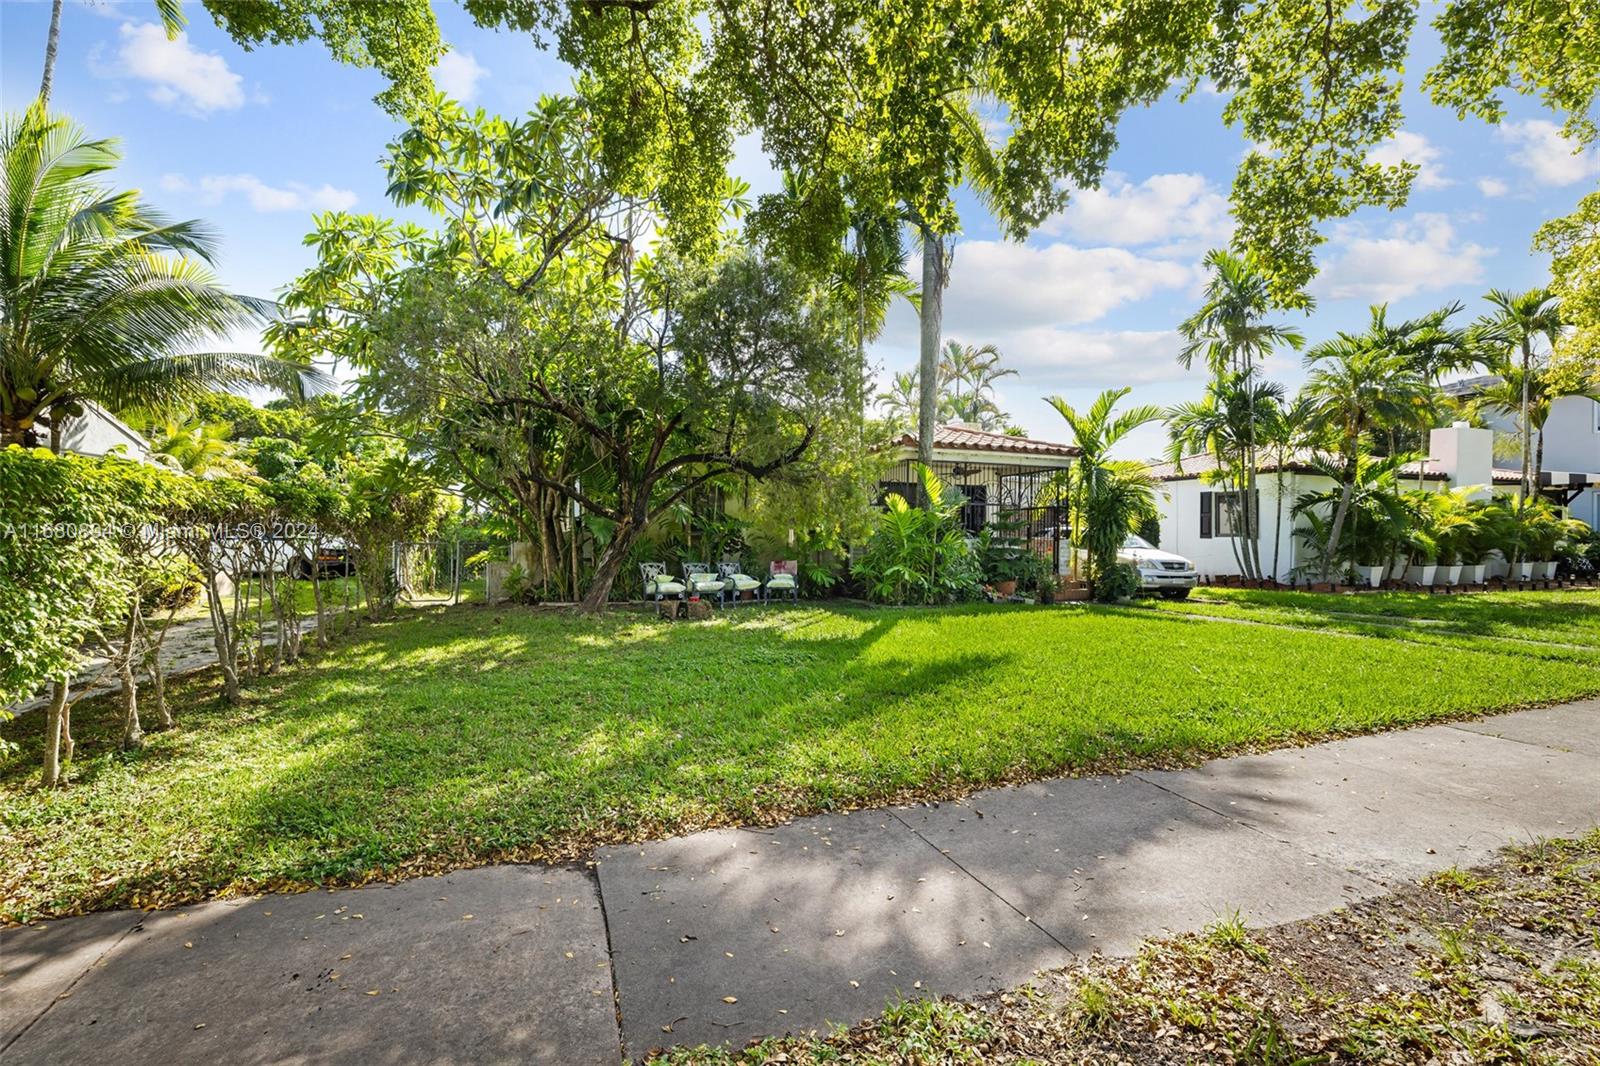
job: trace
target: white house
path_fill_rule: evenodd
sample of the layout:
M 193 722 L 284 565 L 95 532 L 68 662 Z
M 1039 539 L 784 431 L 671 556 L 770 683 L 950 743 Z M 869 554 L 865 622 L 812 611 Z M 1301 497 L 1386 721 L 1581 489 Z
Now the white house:
M 1216 466 L 1210 456 L 1194 456 L 1175 463 L 1152 464 L 1164 493 L 1159 496 L 1161 548 L 1191 559 L 1203 578 L 1241 574 L 1233 516 L 1237 511 L 1225 493 L 1202 478 Z M 1281 469 L 1275 462 L 1263 463 L 1257 477 L 1259 551 L 1264 573 L 1287 582 L 1301 563 L 1301 546 L 1294 536 L 1293 504 L 1303 493 L 1330 490 L 1335 481 L 1315 471 L 1308 453 L 1291 456 Z M 1514 490 L 1521 478 L 1518 469 L 1495 465 L 1493 431 L 1460 423 L 1431 431 L 1429 457 L 1420 464 L 1412 463 L 1402 471 L 1405 479 L 1424 489 L 1484 486 L 1483 492 Z M 1594 524 L 1593 498 L 1600 485 L 1600 474 L 1563 474 L 1569 480 L 1546 490 L 1560 502 L 1573 493 L 1589 497 L 1574 508 L 1574 516 Z
M 1568 505 L 1570 515 L 1600 530 L 1600 452 L 1600 404 L 1586 397 L 1571 396 L 1554 400 L 1543 430 L 1543 453 L 1541 469 L 1541 487 L 1550 492 L 1571 496 Z M 1520 439 L 1516 414 L 1486 412 L 1484 420 L 1496 433 L 1495 445 L 1503 466 L 1520 467 Z M 1460 399 L 1469 399 L 1484 387 L 1499 380 L 1492 376 L 1480 376 L 1449 383 L 1443 387 L 1446 393 Z

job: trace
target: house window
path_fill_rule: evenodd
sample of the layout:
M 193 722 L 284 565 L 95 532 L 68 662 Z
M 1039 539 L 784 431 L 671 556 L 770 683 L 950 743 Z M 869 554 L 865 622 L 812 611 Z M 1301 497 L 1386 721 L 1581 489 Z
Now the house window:
M 1239 537 L 1245 534 L 1246 517 L 1243 506 L 1244 493 L 1237 491 L 1223 492 L 1201 492 L 1200 497 L 1200 537 L 1205 538 L 1218 538 Z M 1251 495 L 1250 525 L 1256 537 L 1260 536 L 1259 490 L 1255 490 Z

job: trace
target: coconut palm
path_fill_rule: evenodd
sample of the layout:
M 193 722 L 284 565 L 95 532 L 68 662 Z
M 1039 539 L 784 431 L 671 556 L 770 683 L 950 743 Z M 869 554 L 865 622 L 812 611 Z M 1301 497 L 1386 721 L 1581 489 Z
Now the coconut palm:
M 901 222 L 894 214 L 858 206 L 850 215 L 849 245 L 841 255 L 832 277 L 832 291 L 839 304 L 854 307 L 854 338 L 857 350 L 859 398 L 865 401 L 867 372 L 866 344 L 881 333 L 890 302 L 897 295 L 914 301 L 916 290 L 905 270 L 906 255 L 901 236 Z
M 1532 427 L 1531 414 L 1533 371 L 1561 334 L 1565 324 L 1557 296 L 1549 289 L 1541 287 L 1518 293 L 1495 289 L 1484 297 L 1495 309 L 1476 323 L 1474 333 L 1479 341 L 1497 353 L 1499 365 L 1514 365 L 1519 371 L 1520 470 L 1519 495 L 1525 498 L 1534 492 L 1533 462 L 1531 442 Z
M 156 410 L 213 389 L 268 384 L 296 396 L 332 387 L 331 379 L 305 367 L 262 355 L 194 350 L 206 340 L 265 321 L 273 305 L 224 292 L 209 270 L 214 241 L 200 223 L 168 221 L 145 208 L 135 192 L 111 192 L 98 181 L 120 158 L 112 141 L 88 139 L 79 128 L 36 105 L 21 116 L 8 116 L 0 126 L 0 445 L 38 443 L 37 426 L 47 424 L 58 447 L 62 420 L 92 401 L 116 410 L 133 405 Z
M 48 28 L 44 61 L 39 97 L 39 101 L 47 108 L 52 91 L 54 70 L 58 53 L 63 0 L 52 0 L 51 16 Z M 186 22 L 181 0 L 156 0 L 154 7 L 169 40 L 176 39 Z

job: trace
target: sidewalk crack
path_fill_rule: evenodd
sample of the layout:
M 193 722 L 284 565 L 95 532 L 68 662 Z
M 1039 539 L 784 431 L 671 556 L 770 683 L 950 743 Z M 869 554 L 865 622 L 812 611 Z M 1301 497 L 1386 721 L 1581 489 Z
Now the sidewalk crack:
M 6 1052 L 15 1044 L 43 1018 L 62 1000 L 69 997 L 83 979 L 115 951 L 126 939 L 143 926 L 144 914 L 138 914 L 132 924 L 86 966 L 61 992 L 57 994 L 24 1026 L 0 1047 L 0 1054 Z
M 1025 923 L 1037 929 L 1075 959 L 1079 957 L 1078 953 L 1072 949 L 1048 928 L 1034 919 L 993 887 L 960 862 L 948 851 L 941 848 L 898 814 L 897 810 L 891 809 L 887 812 L 906 829 L 921 840 L 962 873 L 1023 919 Z

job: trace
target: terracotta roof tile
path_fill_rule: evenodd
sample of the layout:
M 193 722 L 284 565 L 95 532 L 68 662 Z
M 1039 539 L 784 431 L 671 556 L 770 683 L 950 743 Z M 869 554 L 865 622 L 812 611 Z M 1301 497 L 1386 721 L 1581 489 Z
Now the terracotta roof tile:
M 957 450 L 990 451 L 1011 454 L 1026 454 L 1065 457 L 1074 457 L 1081 453 L 1075 445 L 1036 440 L 983 430 L 956 424 L 947 424 L 936 427 L 933 447 Z M 914 433 L 906 433 L 893 443 L 901 446 L 915 448 L 919 441 Z

